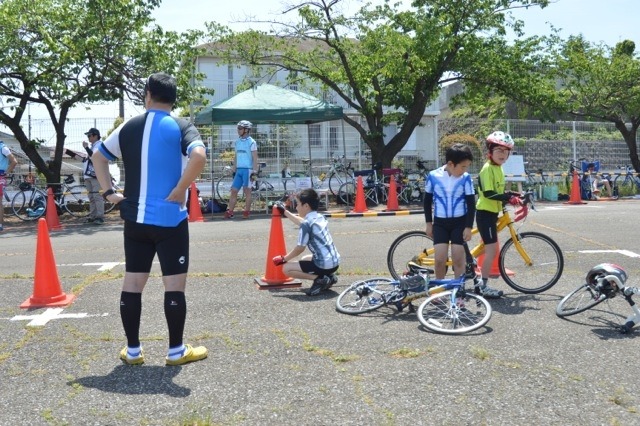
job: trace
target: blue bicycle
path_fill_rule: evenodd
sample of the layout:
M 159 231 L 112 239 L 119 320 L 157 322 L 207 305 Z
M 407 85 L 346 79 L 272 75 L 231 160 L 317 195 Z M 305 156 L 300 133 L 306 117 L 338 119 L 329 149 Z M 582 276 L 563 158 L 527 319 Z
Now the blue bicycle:
M 445 334 L 463 334 L 477 329 L 485 325 L 491 317 L 492 309 L 488 301 L 481 296 L 465 289 L 465 282 L 470 276 L 451 279 L 431 280 L 429 278 L 433 271 L 409 262 L 409 274 L 399 280 L 384 278 L 373 278 L 354 282 L 337 297 L 336 308 L 341 313 L 355 315 L 373 311 L 387 305 L 394 306 L 401 312 L 407 306 L 412 313 L 416 308 L 410 303 L 417 299 L 426 297 L 417 310 L 418 319 L 423 326 L 432 331 Z M 480 279 L 474 276 L 474 280 Z

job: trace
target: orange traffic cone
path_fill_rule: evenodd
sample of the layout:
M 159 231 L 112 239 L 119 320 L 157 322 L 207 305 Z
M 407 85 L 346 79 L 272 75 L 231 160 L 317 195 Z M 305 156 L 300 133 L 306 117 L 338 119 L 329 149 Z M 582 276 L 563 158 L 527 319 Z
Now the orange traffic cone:
M 189 214 L 189 222 L 203 222 L 204 220 L 201 209 L 198 196 L 197 189 L 195 182 L 192 182 L 190 187 Z
M 489 275 L 490 278 L 498 278 L 501 276 L 499 266 L 499 260 L 500 246 L 498 240 L 497 244 L 497 248 L 496 255 L 493 262 Z M 484 259 L 485 257 L 484 252 L 478 256 L 477 261 L 477 269 L 480 274 L 482 270 L 482 266 L 484 263 Z M 505 272 L 510 276 L 514 276 L 515 274 L 514 272 L 506 268 L 505 267 Z
M 45 218 L 40 218 L 38 224 L 38 233 L 36 253 L 34 288 L 33 295 L 19 306 L 23 309 L 32 308 L 68 306 L 75 300 L 75 295 L 67 295 L 62 291 L 53 254 L 46 222 Z
M 352 213 L 362 213 L 367 210 L 365 198 L 364 193 L 364 189 L 362 180 L 362 176 L 358 176 L 357 178 L 356 191 L 354 210 L 353 208 Z
M 282 216 L 275 205 L 272 209 L 272 217 L 268 249 L 266 263 L 266 272 L 264 277 L 255 279 L 259 289 L 267 289 L 291 287 L 297 287 L 301 286 L 302 282 L 289 277 L 284 274 L 282 265 L 277 266 L 272 262 L 273 257 L 280 255 L 285 255 L 287 252 L 284 239 L 284 234 L 282 222 Z
M 573 178 L 571 188 L 571 192 L 569 201 L 565 202 L 565 204 L 588 204 L 582 200 L 580 188 L 580 184 L 578 174 L 575 169 L 573 172 Z
M 390 178 L 389 189 L 387 199 L 387 206 L 385 211 L 398 211 L 399 209 L 397 194 L 396 180 L 394 175 L 391 175 Z
M 59 219 L 57 211 L 57 207 L 54 200 L 54 195 L 51 187 L 47 188 L 47 205 L 45 217 L 47 226 L 49 231 L 62 229 Z

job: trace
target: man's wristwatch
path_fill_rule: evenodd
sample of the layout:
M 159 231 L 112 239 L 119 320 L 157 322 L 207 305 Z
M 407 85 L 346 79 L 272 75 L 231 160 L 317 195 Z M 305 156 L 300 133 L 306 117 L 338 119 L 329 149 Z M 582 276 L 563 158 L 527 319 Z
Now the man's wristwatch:
M 106 200 L 108 196 L 113 194 L 117 192 L 113 189 L 109 189 L 109 190 L 104 191 L 102 195 L 105 200 Z

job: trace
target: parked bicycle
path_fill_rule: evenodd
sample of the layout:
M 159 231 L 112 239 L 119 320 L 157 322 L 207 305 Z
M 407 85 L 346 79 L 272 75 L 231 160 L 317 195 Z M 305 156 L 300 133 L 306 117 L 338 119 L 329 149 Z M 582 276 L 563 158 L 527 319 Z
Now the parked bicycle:
M 353 172 L 354 180 L 346 182 L 341 185 L 337 195 L 338 202 L 348 207 L 354 207 L 357 195 L 357 178 L 361 176 L 362 182 L 364 199 L 366 204 L 372 207 L 382 203 L 386 203 L 388 194 L 388 184 L 386 184 L 377 170 L 381 168 L 379 164 L 375 164 L 371 169 L 356 171 Z
M 604 263 L 595 266 L 586 274 L 586 282 L 565 296 L 559 303 L 556 309 L 556 314 L 562 318 L 574 315 L 590 309 L 605 301 L 609 301 L 619 294 L 623 296 L 631 308 L 633 312 L 620 327 L 621 333 L 630 333 L 634 327 L 640 322 L 640 310 L 632 299 L 632 296 L 640 293 L 640 288 L 627 286 L 626 283 L 628 276 L 625 270 L 621 267 L 617 265 L 609 263 Z
M 89 193 L 85 185 L 81 184 L 71 185 L 75 183 L 75 177 L 71 174 L 66 176 L 59 188 L 53 191 L 57 214 L 61 214 L 66 211 L 71 215 L 78 218 L 83 218 L 88 216 L 90 212 Z M 47 192 L 43 189 L 39 188 L 28 182 L 22 182 L 19 187 L 20 190 L 14 196 L 11 202 L 11 207 L 13 214 L 24 221 L 31 221 L 36 220 L 43 216 L 46 212 L 47 206 Z M 114 208 L 113 204 L 107 203 L 105 206 L 105 214 Z
M 399 203 L 404 204 L 422 204 L 424 200 L 425 179 L 428 171 L 423 161 L 417 159 L 416 164 L 417 170 L 407 170 L 402 172 L 401 179 L 401 184 L 399 187 L 398 195 Z
M 522 293 L 535 294 L 547 290 L 556 284 L 562 274 L 564 263 L 562 251 L 554 240 L 547 235 L 537 232 L 520 232 L 514 223 L 519 222 L 523 225 L 530 209 L 535 210 L 531 192 L 526 192 L 522 199 L 523 204 L 512 218 L 505 204 L 497 223 L 498 233 L 508 227 L 510 238 L 503 244 L 498 257 L 498 263 L 500 275 L 510 287 Z M 410 260 L 426 268 L 435 266 L 433 240 L 423 231 L 410 231 L 399 236 L 390 246 L 387 256 L 387 262 L 390 273 L 397 280 L 407 272 L 407 265 Z M 484 253 L 484 244 L 481 239 L 478 244 L 469 250 L 473 259 Z M 472 228 L 472 235 L 478 235 L 478 228 Z M 447 259 L 447 265 L 452 266 L 451 259 Z
M 320 189 L 325 187 L 325 183 L 332 195 L 337 195 L 340 187 L 345 183 L 350 182 L 354 180 L 354 170 L 350 162 L 345 165 L 346 160 L 344 155 L 340 156 L 332 156 L 330 165 L 324 166 L 315 166 L 315 168 L 328 168 L 327 172 L 323 171 L 316 175 L 312 172 L 314 167 L 310 159 L 302 159 L 303 164 L 308 168 L 308 175 L 311 179 L 311 184 L 314 189 Z M 285 175 L 283 182 L 285 191 L 293 188 L 287 186 L 292 185 L 293 177 L 287 180 Z
M 250 175 L 251 182 L 252 200 L 258 200 L 261 193 L 270 192 L 276 191 L 275 190 L 274 186 L 267 180 L 263 178 L 262 173 L 263 169 L 267 166 L 267 162 L 260 162 L 258 165 L 258 170 Z M 216 183 L 216 191 L 217 199 L 227 203 L 229 202 L 231 188 L 235 174 L 232 169 L 231 165 L 225 165 L 223 169 L 222 175 Z M 238 193 L 238 200 L 244 200 L 244 191 L 240 190 Z
M 485 325 L 491 317 L 492 309 L 488 301 L 481 296 L 465 289 L 465 277 L 440 280 L 429 280 L 433 270 L 412 265 L 409 274 L 400 279 L 374 278 L 354 282 L 340 294 L 336 302 L 336 309 L 340 312 L 355 315 L 376 310 L 384 306 L 394 306 L 400 311 L 409 306 L 410 313 L 416 311 L 411 302 L 420 298 L 427 297 L 419 306 L 417 313 L 420 323 L 428 329 L 442 334 L 461 334 L 475 330 Z
M 640 193 L 640 177 L 639 175 L 632 166 L 628 165 L 620 168 L 625 171 L 617 175 L 614 180 L 613 185 L 617 190 L 620 195 L 630 196 L 634 196 Z

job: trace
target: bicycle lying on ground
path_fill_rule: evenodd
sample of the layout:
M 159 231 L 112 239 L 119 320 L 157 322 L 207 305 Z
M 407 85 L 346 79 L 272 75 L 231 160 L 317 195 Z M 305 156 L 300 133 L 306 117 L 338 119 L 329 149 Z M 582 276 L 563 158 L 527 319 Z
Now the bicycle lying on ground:
M 621 294 L 632 308 L 633 312 L 620 327 L 621 333 L 627 333 L 631 332 L 634 326 L 640 322 L 640 310 L 632 299 L 633 295 L 640 293 L 640 288 L 626 286 L 627 274 L 620 266 L 613 264 L 606 263 L 598 265 L 591 269 L 587 275 L 586 282 L 565 296 L 559 303 L 556 309 L 556 314 L 562 318 L 574 315 L 590 309 L 605 301 L 613 299 L 617 294 Z
M 507 206 L 503 206 L 502 213 L 497 222 L 498 233 L 508 227 L 510 238 L 503 244 L 498 257 L 498 263 L 500 275 L 510 287 L 522 293 L 533 294 L 542 292 L 550 288 L 557 283 L 562 274 L 564 265 L 564 258 L 561 250 L 555 241 L 546 235 L 538 232 L 519 232 L 514 223 L 520 221 L 524 222 L 528 214 L 529 208 L 535 210 L 531 192 L 525 192 L 522 198 L 522 205 L 513 219 L 508 211 Z M 407 262 L 412 261 L 423 267 L 433 268 L 435 264 L 433 241 L 424 231 L 410 231 L 399 236 L 390 246 L 387 256 L 387 265 L 392 276 L 397 280 L 406 273 Z M 476 258 L 484 253 L 484 244 L 481 239 L 476 246 L 470 249 L 471 257 Z M 472 228 L 472 235 L 478 234 L 478 228 Z M 452 262 L 448 258 L 447 265 L 451 268 Z
M 481 296 L 465 289 L 465 277 L 430 281 L 429 277 L 434 271 L 411 264 L 409 275 L 397 280 L 385 278 L 373 278 L 353 283 L 339 295 L 336 304 L 336 309 L 340 312 L 355 315 L 376 310 L 384 306 L 391 305 L 401 311 L 407 306 L 412 313 L 415 309 L 411 302 L 420 298 L 427 297 L 418 308 L 417 315 L 420 323 L 428 329 L 442 334 L 463 334 L 477 329 L 485 325 L 491 317 L 492 309 L 488 301 Z

